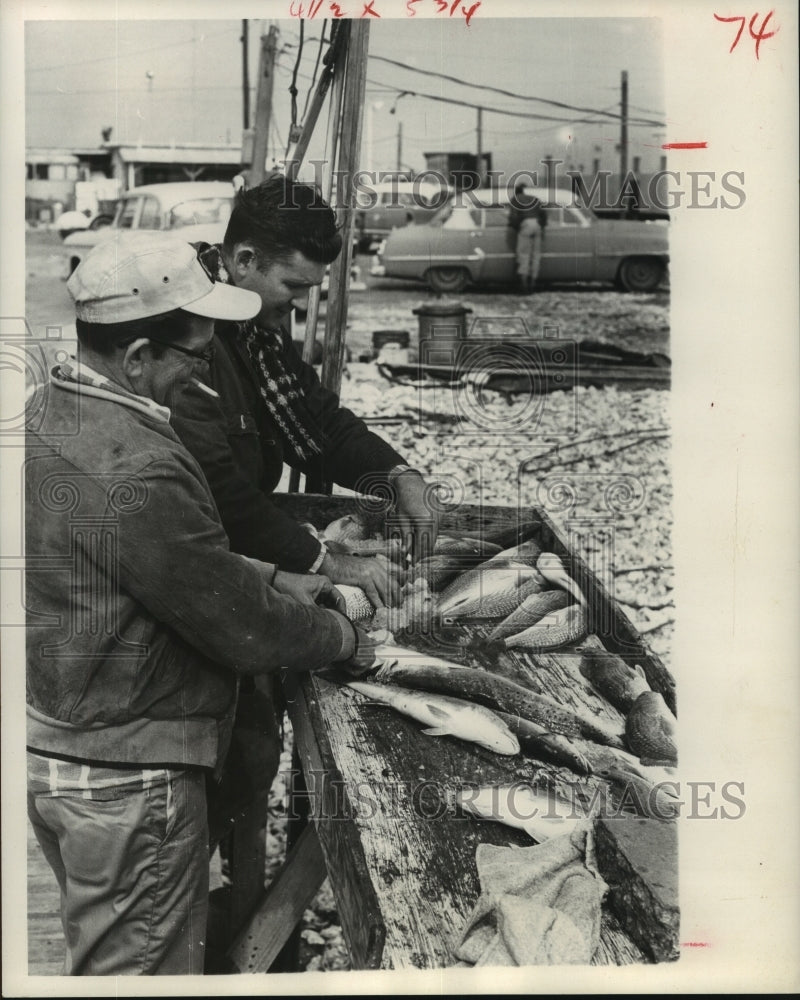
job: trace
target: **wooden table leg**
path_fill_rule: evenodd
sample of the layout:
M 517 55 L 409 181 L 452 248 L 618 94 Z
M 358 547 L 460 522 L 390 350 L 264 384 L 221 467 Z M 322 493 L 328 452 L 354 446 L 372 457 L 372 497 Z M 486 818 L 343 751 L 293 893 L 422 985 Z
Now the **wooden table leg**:
M 297 971 L 297 967 L 291 968 L 278 968 L 277 959 L 286 952 L 293 959 L 297 953 L 287 946 L 296 934 L 303 912 L 318 891 L 327 874 L 325 860 L 313 824 L 308 823 L 303 830 L 281 869 L 265 893 L 263 899 L 228 951 L 228 958 L 238 972 L 257 973 L 271 971 Z
M 293 745 L 291 780 L 289 785 L 287 815 L 287 859 L 309 826 L 310 800 L 297 746 Z M 303 913 L 302 909 L 297 919 L 292 926 L 292 931 L 272 966 L 272 972 L 294 972 L 299 971 L 300 928 L 299 923 Z M 324 874 L 317 886 L 317 890 L 324 880 Z M 323 873 L 325 868 L 323 859 L 322 863 Z M 314 834 L 314 840 L 319 844 Z

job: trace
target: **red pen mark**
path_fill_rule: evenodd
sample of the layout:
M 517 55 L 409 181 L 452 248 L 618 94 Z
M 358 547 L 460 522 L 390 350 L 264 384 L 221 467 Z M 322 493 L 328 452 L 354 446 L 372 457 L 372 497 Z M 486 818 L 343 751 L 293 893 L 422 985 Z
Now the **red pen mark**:
M 335 2 L 331 2 L 330 6 L 332 17 L 337 19 L 347 16 L 346 12 L 342 10 L 339 4 Z
M 708 144 L 704 141 L 700 142 L 683 142 L 667 143 L 662 145 L 661 148 L 665 150 L 672 149 L 702 149 L 707 148 Z
M 407 0 L 406 4 L 407 12 L 407 16 L 413 17 L 417 15 L 413 5 L 417 3 L 421 2 L 421 0 Z
M 324 0 L 310 0 L 308 11 L 305 16 L 309 19 L 313 19 L 319 11 Z M 304 15 L 304 6 L 301 2 L 295 10 L 294 0 L 291 1 L 289 10 L 292 17 L 302 18 Z
M 740 40 L 746 23 L 747 23 L 750 36 L 755 42 L 755 56 L 759 59 L 759 50 L 761 41 L 773 37 L 779 29 L 769 32 L 765 30 L 775 11 L 771 10 L 764 17 L 760 28 L 757 33 L 754 29 L 755 22 L 760 13 L 754 13 L 748 22 L 745 16 L 724 17 L 715 13 L 714 18 L 720 22 L 729 23 L 740 22 L 738 30 L 729 51 L 732 52 Z
M 465 16 L 465 20 L 466 26 L 470 27 L 470 21 L 472 17 L 481 4 L 479 0 L 475 3 L 468 10 L 464 7 L 461 8 L 462 12 Z
M 742 16 L 734 17 L 723 17 L 715 13 L 714 18 L 720 22 L 728 23 L 732 23 L 736 21 L 741 21 L 740 26 L 733 43 L 730 48 L 729 52 L 733 51 L 739 41 L 746 22 L 746 18 Z
M 757 34 L 754 33 L 753 26 L 758 13 L 754 14 L 749 23 L 749 32 L 755 43 L 755 54 L 757 59 L 759 59 L 759 47 L 762 40 L 770 38 L 776 34 L 778 29 L 769 33 L 765 32 L 766 26 L 774 11 L 770 11 L 765 17 L 762 23 L 761 28 Z
M 369 2 L 364 4 L 364 8 L 362 14 L 360 15 L 362 18 L 368 14 L 375 17 L 381 17 L 373 8 L 374 0 L 369 0 Z

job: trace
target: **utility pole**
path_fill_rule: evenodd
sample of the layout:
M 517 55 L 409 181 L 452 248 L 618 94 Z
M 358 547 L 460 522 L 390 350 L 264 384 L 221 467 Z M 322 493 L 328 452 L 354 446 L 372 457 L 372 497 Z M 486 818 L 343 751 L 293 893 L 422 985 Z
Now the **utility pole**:
M 248 28 L 248 19 L 242 19 L 242 34 L 241 38 L 242 46 L 242 86 L 243 108 L 243 129 L 247 130 L 250 126 L 250 100 L 249 77 Z
M 402 122 L 398 120 L 397 143 L 397 172 L 400 173 L 402 169 Z
M 255 186 L 263 180 L 266 174 L 266 163 L 274 78 L 274 67 L 277 49 L 278 29 L 273 24 L 266 35 L 262 35 L 253 133 L 253 149 L 250 182 L 250 186 Z
M 483 167 L 482 134 L 482 107 L 477 107 L 477 159 L 476 168 L 479 181 L 479 186 L 482 186 L 484 175 Z
M 621 82 L 621 122 L 620 145 L 620 184 L 624 183 L 628 168 L 628 75 L 627 71 L 622 71 Z

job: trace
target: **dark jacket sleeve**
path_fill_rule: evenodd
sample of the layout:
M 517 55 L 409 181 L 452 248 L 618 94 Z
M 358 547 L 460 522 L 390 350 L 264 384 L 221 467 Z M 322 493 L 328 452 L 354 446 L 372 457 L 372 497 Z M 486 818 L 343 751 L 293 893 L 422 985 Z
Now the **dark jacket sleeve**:
M 292 368 L 302 388 L 306 406 L 312 421 L 322 431 L 324 438 L 323 453 L 320 459 L 313 459 L 300 468 L 306 475 L 319 475 L 325 480 L 349 489 L 359 489 L 359 481 L 385 473 L 397 464 L 406 464 L 406 460 L 382 438 L 370 430 L 363 420 L 341 404 L 338 395 L 323 386 L 314 368 L 303 361 L 292 343 L 288 333 L 284 330 L 284 351 L 286 363 Z
M 158 621 L 170 627 L 209 658 L 244 673 L 259 673 L 287 669 L 304 671 L 328 664 L 341 654 L 343 634 L 335 614 L 319 607 L 305 605 L 277 593 L 268 586 L 269 569 L 230 551 L 200 476 L 193 469 L 191 459 L 175 455 L 157 456 L 136 474 L 149 501 L 125 520 L 119 534 L 119 578 L 121 586 L 149 610 Z
M 320 551 L 320 543 L 305 529 L 270 501 L 268 495 L 259 488 L 239 465 L 230 446 L 228 420 L 221 407 L 219 398 L 196 385 L 189 385 L 176 400 L 172 408 L 171 424 L 180 439 L 199 464 L 205 476 L 233 551 L 275 564 L 289 572 L 304 572 L 313 564 Z

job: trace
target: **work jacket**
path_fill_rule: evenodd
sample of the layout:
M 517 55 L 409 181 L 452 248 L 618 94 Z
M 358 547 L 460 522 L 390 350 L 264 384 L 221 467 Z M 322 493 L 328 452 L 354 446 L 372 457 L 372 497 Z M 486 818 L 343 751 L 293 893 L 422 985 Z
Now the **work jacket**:
M 306 475 L 365 493 L 377 487 L 386 496 L 385 473 L 405 460 L 386 442 L 368 429 L 364 421 L 340 404 L 338 395 L 323 387 L 314 368 L 301 359 L 286 329 L 282 331 L 284 366 L 296 375 L 310 420 L 322 433 L 321 454 L 302 464 L 291 459 L 280 429 L 265 406 L 247 350 L 236 323 L 217 323 L 214 340 L 216 354 L 202 385 L 185 387 L 173 406 L 171 422 L 179 437 L 202 467 L 234 551 L 277 564 L 292 572 L 306 572 L 320 556 L 320 542 L 269 499 L 281 478 L 285 459 Z
M 40 752 L 118 764 L 218 765 L 224 756 L 235 706 L 238 675 L 318 668 L 338 658 L 348 621 L 331 610 L 301 604 L 270 589 L 274 568 L 232 553 L 203 475 L 168 423 L 169 411 L 101 379 L 85 384 L 64 365 L 29 401 L 26 465 L 26 569 L 28 745 Z

